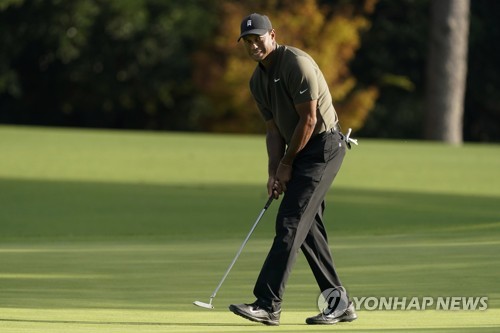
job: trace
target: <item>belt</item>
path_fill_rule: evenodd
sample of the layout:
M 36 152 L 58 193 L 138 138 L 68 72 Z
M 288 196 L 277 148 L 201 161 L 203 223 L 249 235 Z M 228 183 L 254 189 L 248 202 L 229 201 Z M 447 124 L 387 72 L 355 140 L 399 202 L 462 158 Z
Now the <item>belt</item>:
M 340 133 L 340 129 L 338 125 L 333 125 L 335 126 L 331 128 L 317 134 L 316 136 L 320 136 L 325 135 L 330 133 L 334 133 L 336 132 Z
M 340 130 L 338 125 L 336 125 L 330 129 L 327 130 L 317 134 L 314 138 L 318 137 L 319 138 L 323 137 L 330 134 L 337 133 L 340 135 L 341 140 L 345 142 L 348 149 L 351 149 L 351 143 L 358 145 L 357 140 L 355 139 L 350 138 L 350 133 L 351 135 L 352 130 L 350 127 L 347 135 L 344 135 Z

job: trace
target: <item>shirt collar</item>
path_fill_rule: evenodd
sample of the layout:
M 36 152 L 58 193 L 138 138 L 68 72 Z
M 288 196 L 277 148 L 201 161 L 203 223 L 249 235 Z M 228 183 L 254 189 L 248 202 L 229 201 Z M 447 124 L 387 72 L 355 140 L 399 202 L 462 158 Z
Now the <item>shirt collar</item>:
M 269 74 L 269 73 L 273 73 L 276 66 L 279 61 L 279 53 L 281 53 L 282 48 L 277 42 L 274 51 L 268 56 L 272 57 L 271 60 L 271 64 L 269 68 L 267 68 L 260 62 L 259 61 L 258 65 L 260 68 L 260 69 Z

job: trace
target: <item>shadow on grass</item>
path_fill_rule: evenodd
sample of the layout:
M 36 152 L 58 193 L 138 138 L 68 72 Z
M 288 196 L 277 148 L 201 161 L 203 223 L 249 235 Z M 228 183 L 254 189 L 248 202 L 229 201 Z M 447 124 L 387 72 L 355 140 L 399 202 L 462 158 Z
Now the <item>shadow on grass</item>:
M 55 324 L 89 325 L 97 325 L 110 326 L 115 325 L 122 326 L 192 326 L 196 327 L 199 326 L 203 327 L 208 326 L 232 326 L 236 327 L 243 326 L 257 326 L 253 323 L 244 323 L 240 324 L 228 323 L 199 322 L 192 322 L 188 323 L 178 322 L 134 322 L 112 321 L 93 321 L 71 320 L 45 320 L 23 319 L 6 319 L 0 318 L 0 322 L 25 323 Z
M 0 240 L 31 238 L 35 239 L 82 238 L 95 238 L 162 237 L 180 239 L 187 239 L 240 237 L 253 222 L 267 199 L 264 190 L 261 186 L 229 185 L 170 186 L 166 185 L 47 181 L 0 179 Z M 327 195 L 326 226 L 339 235 L 419 233 L 461 230 L 472 232 L 500 228 L 500 211 L 498 204 L 500 198 L 442 194 L 363 190 L 344 188 L 338 188 L 334 186 Z M 267 223 L 256 232 L 256 236 L 263 235 L 267 238 L 272 233 L 274 217 L 279 203 L 273 203 L 266 217 Z

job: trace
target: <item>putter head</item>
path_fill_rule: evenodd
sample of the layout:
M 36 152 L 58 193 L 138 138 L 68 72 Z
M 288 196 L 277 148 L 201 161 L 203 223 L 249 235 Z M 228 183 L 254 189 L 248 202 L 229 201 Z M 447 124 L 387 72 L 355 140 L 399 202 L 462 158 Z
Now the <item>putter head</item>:
M 193 304 L 199 307 L 205 308 L 208 309 L 214 309 L 214 307 L 211 303 L 210 301 L 210 303 L 206 303 L 199 301 L 194 301 Z

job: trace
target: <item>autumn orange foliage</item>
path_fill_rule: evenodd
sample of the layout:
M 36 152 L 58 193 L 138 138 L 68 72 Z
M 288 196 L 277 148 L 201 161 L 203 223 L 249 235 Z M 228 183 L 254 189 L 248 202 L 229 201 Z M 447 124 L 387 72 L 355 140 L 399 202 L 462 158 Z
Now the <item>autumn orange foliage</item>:
M 265 127 L 249 91 L 248 81 L 256 65 L 246 54 L 242 45 L 237 43 L 241 18 L 253 12 L 259 12 L 269 16 L 275 29 L 278 44 L 295 46 L 309 53 L 319 65 L 330 87 L 331 93 L 343 128 L 351 127 L 355 130 L 362 127 L 378 96 L 377 87 L 358 87 L 355 77 L 350 73 L 349 62 L 354 58 L 356 50 L 360 47 L 360 33 L 369 27 L 369 22 L 366 18 L 366 14 L 372 11 L 376 0 L 357 1 L 355 5 L 342 2 L 336 6 L 328 5 L 320 6 L 316 0 L 294 1 L 290 0 L 252 1 L 220 1 L 218 9 L 219 27 L 217 33 L 192 57 L 195 67 L 194 82 L 204 94 L 212 106 L 209 114 L 200 115 L 204 130 L 223 132 L 261 132 Z

